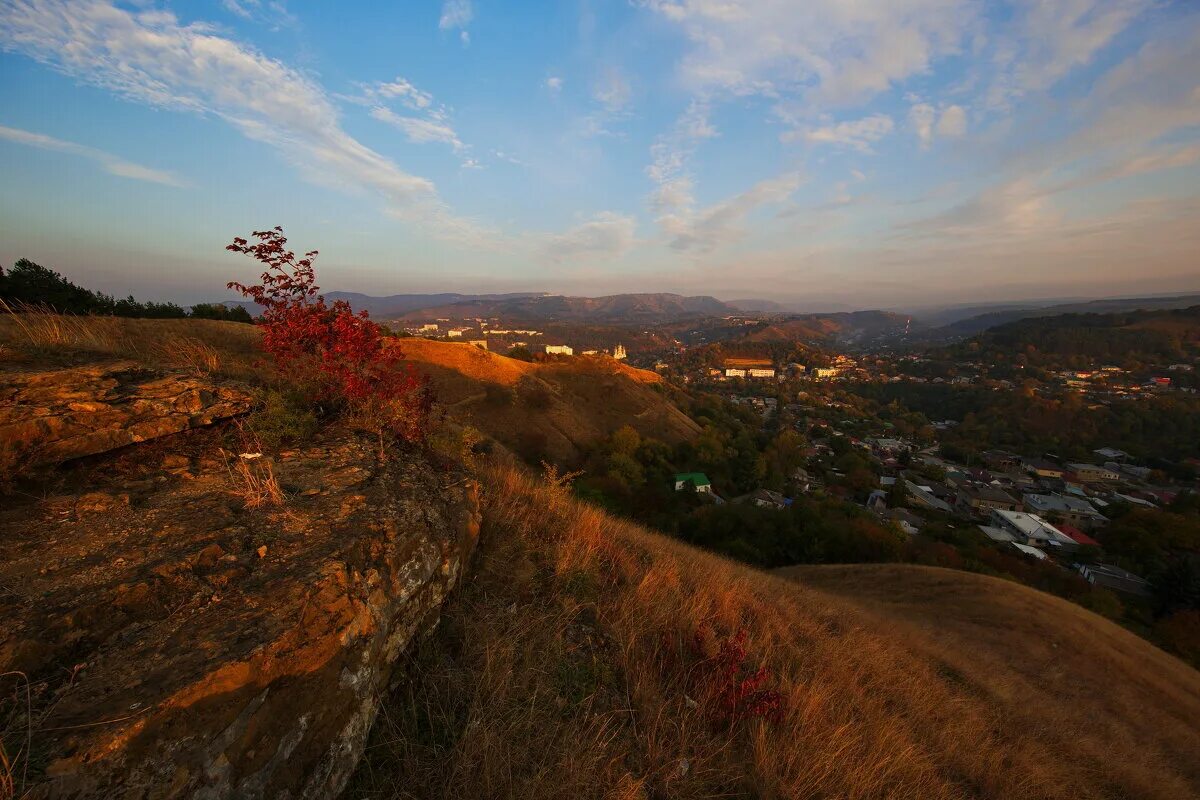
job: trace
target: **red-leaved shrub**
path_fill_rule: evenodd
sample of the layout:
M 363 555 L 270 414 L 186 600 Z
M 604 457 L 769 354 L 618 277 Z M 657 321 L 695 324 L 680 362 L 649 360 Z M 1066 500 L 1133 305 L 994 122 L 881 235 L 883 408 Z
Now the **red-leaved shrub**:
M 732 725 L 743 720 L 751 719 L 778 720 L 783 711 L 783 695 L 776 690 L 762 688 L 772 675 L 766 667 L 753 668 L 748 662 L 746 646 L 749 634 L 743 628 L 733 636 L 715 643 L 707 629 L 702 627 L 696 630 L 692 647 L 701 660 L 692 670 L 690 676 L 691 689 L 713 722 L 720 725 Z
M 344 299 L 327 303 L 316 285 L 315 250 L 298 259 L 286 246 L 287 240 L 279 226 L 271 230 L 253 232 L 254 244 L 239 236 L 225 249 L 252 257 L 267 267 L 260 276 L 261 284 L 248 286 L 235 281 L 227 284 L 261 306 L 262 345 L 281 375 L 308 395 L 315 404 L 345 412 L 380 434 L 388 432 L 413 441 L 422 437 L 430 400 L 425 380 L 409 365 L 404 364 L 402 351 L 364 311 L 356 314 Z

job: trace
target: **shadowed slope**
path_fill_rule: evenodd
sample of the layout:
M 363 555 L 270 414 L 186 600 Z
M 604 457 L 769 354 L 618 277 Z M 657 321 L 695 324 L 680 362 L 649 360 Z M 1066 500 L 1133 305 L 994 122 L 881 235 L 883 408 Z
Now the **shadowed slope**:
M 962 606 L 961 634 L 953 644 L 923 627 L 794 581 L 751 570 L 606 515 L 511 468 L 485 468 L 484 531 L 477 573 L 448 611 L 443 628 L 413 664 L 413 681 L 397 691 L 352 788 L 352 797 L 644 797 L 1189 798 L 1200 792 L 1196 766 L 1199 674 L 1086 611 L 1013 584 L 986 581 L 979 587 L 998 603 L 990 606 L 975 592 L 941 597 L 939 585 L 918 586 L 911 601 L 933 619 L 946 607 Z M 716 639 L 747 632 L 747 669 L 767 668 L 764 687 L 784 693 L 780 719 L 722 722 L 696 683 L 707 667 L 693 644 L 703 630 Z M 1036 693 L 1028 685 L 1050 665 L 1035 658 L 1046 637 L 1062 662 Z M 1103 683 L 1069 692 L 1072 676 Z M 969 610 L 974 603 L 984 623 L 976 636 Z

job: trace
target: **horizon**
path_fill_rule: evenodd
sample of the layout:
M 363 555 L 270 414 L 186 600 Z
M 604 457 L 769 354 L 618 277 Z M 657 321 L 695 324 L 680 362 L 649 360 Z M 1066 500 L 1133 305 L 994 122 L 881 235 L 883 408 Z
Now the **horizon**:
M 625 4 L 496 4 L 460 0 L 392 10 L 250 0 L 166 4 L 5 0 L 0 13 L 0 168 L 0 264 L 27 258 L 107 294 L 192 303 L 230 298 L 223 285 L 249 271 L 222 249 L 235 236 L 280 223 L 297 251 L 317 249 L 322 288 L 370 295 L 541 291 L 577 296 L 667 292 L 732 300 L 762 298 L 807 309 L 886 310 L 1180 295 L 1199 291 L 1200 225 L 1200 9 L 1181 2 L 1094 0 L 1049 5 L 951 0 L 867 4 L 642 0 Z

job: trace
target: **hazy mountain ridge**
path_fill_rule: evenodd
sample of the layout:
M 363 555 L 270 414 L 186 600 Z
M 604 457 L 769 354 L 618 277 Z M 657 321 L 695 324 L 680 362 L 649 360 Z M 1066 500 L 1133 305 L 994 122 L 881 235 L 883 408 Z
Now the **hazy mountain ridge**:
M 1200 293 L 1165 297 L 1103 299 L 1076 303 L 1060 304 L 1037 308 L 1013 308 L 988 312 L 956 321 L 937 328 L 936 332 L 954 336 L 970 336 L 1003 325 L 1025 319 L 1057 316 L 1068 314 L 1095 314 L 1118 313 L 1143 310 L 1147 311 L 1180 309 L 1200 305 Z

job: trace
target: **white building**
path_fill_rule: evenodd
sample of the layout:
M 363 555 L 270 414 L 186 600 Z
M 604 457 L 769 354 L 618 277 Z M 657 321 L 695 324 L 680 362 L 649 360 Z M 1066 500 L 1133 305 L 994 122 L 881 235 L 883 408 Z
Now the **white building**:
M 423 333 L 428 333 L 432 332 L 436 333 L 439 329 L 438 324 L 434 323 L 426 323 L 421 326 L 420 331 Z
M 747 373 L 745 369 L 735 368 L 727 368 L 725 371 L 725 377 L 746 377 Z
M 747 372 L 750 378 L 771 378 L 775 377 L 775 369 L 771 368 L 750 368 Z
M 447 332 L 447 336 L 450 338 L 461 338 L 467 329 L 456 328 L 454 329 L 449 329 Z
M 545 350 L 546 354 L 556 354 L 567 355 L 569 356 L 575 354 L 572 347 L 565 345 L 546 345 Z
M 1016 542 L 1039 547 L 1054 546 L 1059 547 L 1063 546 L 1072 547 L 1076 544 L 1071 538 L 1037 515 L 1000 509 L 993 509 L 991 515 L 992 525 L 1010 533 Z
M 622 360 L 627 358 L 627 353 L 625 349 L 622 344 L 618 344 L 614 349 L 613 354 L 613 358 L 617 360 Z

